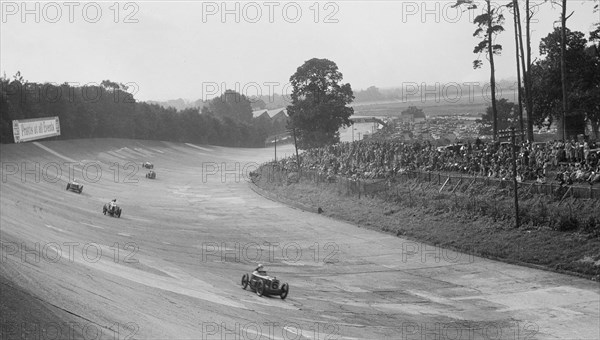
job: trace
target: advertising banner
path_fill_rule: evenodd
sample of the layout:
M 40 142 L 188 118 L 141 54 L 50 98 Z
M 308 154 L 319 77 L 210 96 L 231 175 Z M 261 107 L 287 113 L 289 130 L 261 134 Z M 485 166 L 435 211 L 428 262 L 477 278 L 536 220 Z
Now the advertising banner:
M 48 117 L 42 118 L 20 120 L 13 120 L 13 134 L 15 143 L 25 142 L 45 138 L 56 136 L 60 136 L 60 123 L 58 117 Z

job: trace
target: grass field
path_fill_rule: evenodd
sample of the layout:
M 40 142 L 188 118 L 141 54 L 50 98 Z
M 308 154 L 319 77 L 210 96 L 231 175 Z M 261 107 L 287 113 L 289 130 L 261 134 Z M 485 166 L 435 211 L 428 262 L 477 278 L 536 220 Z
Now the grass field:
M 514 228 L 514 220 L 511 216 L 512 205 L 510 196 L 500 196 L 491 189 L 477 188 L 478 194 L 476 198 L 466 195 L 460 196 L 417 189 L 418 183 L 411 181 L 398 184 L 398 195 L 360 197 L 344 195 L 334 184 L 322 183 L 316 184 L 308 180 L 288 185 L 263 176 L 255 183 L 279 201 L 315 212 L 321 207 L 325 215 L 355 224 L 360 227 L 377 230 L 398 236 L 493 259 L 573 274 L 600 281 L 600 217 L 597 210 L 598 200 L 582 200 L 566 202 L 561 205 L 544 196 L 535 196 L 521 202 L 522 227 Z
M 406 100 L 374 102 L 362 102 L 353 104 L 355 115 L 362 116 L 378 116 L 382 117 L 389 116 L 399 116 L 401 112 L 410 106 L 416 106 L 424 111 L 427 116 L 452 115 L 465 115 L 480 116 L 491 103 L 488 97 L 481 94 L 476 93 L 471 96 L 464 95 L 457 98 L 438 94 L 428 95 L 422 99 L 420 96 L 407 97 Z M 516 103 L 516 94 L 512 91 L 506 91 L 498 98 L 505 98 Z

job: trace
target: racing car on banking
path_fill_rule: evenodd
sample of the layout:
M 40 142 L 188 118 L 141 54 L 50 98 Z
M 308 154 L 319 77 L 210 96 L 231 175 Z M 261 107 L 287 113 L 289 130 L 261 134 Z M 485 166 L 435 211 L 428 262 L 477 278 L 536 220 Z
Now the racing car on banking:
M 115 204 L 111 205 L 111 202 L 107 202 L 109 203 L 104 204 L 103 209 L 103 213 L 104 215 L 108 214 L 113 217 L 115 217 L 115 216 L 119 218 L 121 217 L 122 210 L 119 206 Z
M 156 179 L 156 173 L 152 170 L 151 170 L 146 174 L 146 178 L 151 179 Z
M 143 163 L 142 162 L 142 167 L 148 169 L 153 169 L 154 167 L 155 166 L 151 163 L 147 161 Z
M 83 189 L 83 184 L 80 184 L 74 180 L 67 183 L 66 190 L 69 191 L 69 190 L 81 194 Z
M 288 283 L 282 283 L 277 278 L 267 275 L 266 271 L 263 270 L 262 265 L 261 265 L 251 274 L 243 274 L 241 284 L 243 289 L 250 287 L 251 290 L 255 291 L 258 296 L 269 295 L 279 295 L 281 299 L 285 299 L 289 292 L 289 287 Z

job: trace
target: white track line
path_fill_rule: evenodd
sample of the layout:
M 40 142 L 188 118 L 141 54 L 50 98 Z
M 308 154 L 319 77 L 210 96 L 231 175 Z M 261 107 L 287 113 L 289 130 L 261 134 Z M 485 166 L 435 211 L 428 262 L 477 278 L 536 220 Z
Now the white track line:
M 120 158 L 123 159 L 127 159 L 127 158 L 113 151 L 107 151 L 106 153 L 114 157 Z
M 51 229 L 52 229 L 56 230 L 60 232 L 64 232 L 65 231 L 59 228 L 57 228 L 53 226 L 46 224 L 45 226 Z
M 164 152 L 158 149 L 154 148 L 147 148 L 149 149 L 159 153 L 164 154 Z
M 205 148 L 189 143 L 184 143 L 187 145 L 191 147 L 205 151 L 212 152 L 213 150 Z
M 80 222 L 84 225 L 95 228 L 104 229 L 106 228 L 102 227 L 91 224 L 84 222 Z
M 70 162 L 76 163 L 78 162 L 57 152 L 43 145 L 38 142 L 33 142 L 33 144 L 56 156 L 61 158 Z

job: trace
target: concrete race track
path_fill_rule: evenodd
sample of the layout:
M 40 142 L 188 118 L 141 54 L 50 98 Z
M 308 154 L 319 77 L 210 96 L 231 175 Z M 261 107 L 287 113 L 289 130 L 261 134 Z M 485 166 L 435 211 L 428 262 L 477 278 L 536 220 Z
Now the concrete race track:
M 247 173 L 272 156 L 272 150 L 237 149 L 161 142 L 106 139 L 31 143 L 1 146 L 2 176 L 0 208 L 2 249 L 0 271 L 2 339 L 24 338 L 39 339 L 395 339 L 599 339 L 600 298 L 598 283 L 574 277 L 505 264 L 420 244 L 287 207 L 256 194 L 248 182 Z M 241 275 L 252 271 L 258 262 L 264 264 L 266 270 L 291 286 L 288 298 L 262 297 L 240 287 Z M 115 197 L 123 210 L 121 219 L 102 215 L 102 205 Z M 70 171 L 84 186 L 82 195 L 65 190 Z M 145 179 L 144 160 L 155 164 L 156 180 Z

